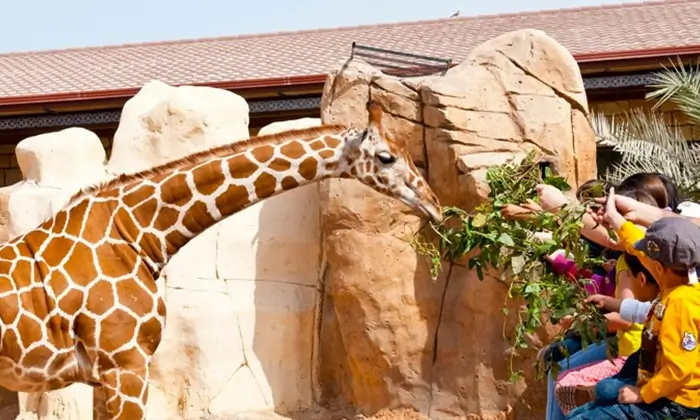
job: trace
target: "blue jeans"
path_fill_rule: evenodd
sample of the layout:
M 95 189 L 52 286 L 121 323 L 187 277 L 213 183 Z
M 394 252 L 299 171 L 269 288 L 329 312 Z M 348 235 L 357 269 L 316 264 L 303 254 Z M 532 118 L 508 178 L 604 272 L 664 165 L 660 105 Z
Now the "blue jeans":
M 600 380 L 595 386 L 595 403 L 600 406 L 617 404 L 620 389 L 624 386 L 632 386 L 636 385 L 636 378 L 618 378 L 614 376 L 612 377 Z
M 583 349 L 571 355 L 568 360 L 564 359 L 558 362 L 561 369 L 560 372 L 594 362 L 605 360 L 607 359 L 606 351 L 607 347 L 606 340 L 598 344 L 591 344 L 585 349 Z M 565 417 L 559 405 L 556 401 L 554 391 L 556 380 L 551 374 L 547 374 L 547 380 L 548 384 L 547 389 L 547 399 L 546 420 L 563 420 Z
M 657 420 L 680 419 L 695 419 L 700 417 L 700 410 L 688 408 L 666 399 L 661 399 L 649 404 L 617 404 L 604 406 L 600 406 L 593 402 L 582 405 L 573 410 L 567 415 L 566 420 Z
M 597 406 L 608 405 L 612 405 L 617 404 L 619 391 L 624 386 L 634 386 L 637 382 L 637 368 L 639 361 L 639 350 L 628 357 L 619 373 L 609 378 L 604 379 L 598 382 L 595 387 L 595 402 Z

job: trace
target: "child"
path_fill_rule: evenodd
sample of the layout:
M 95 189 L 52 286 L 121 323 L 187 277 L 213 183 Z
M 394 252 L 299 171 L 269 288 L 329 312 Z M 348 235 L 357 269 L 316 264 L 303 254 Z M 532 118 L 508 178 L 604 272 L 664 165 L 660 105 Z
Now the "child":
M 566 277 L 573 282 L 577 281 L 579 277 L 591 280 L 585 286 L 587 293 L 591 295 L 596 294 L 601 294 L 609 296 L 614 296 L 615 292 L 615 274 L 616 260 L 608 260 L 604 265 L 605 276 L 584 268 L 580 270 L 572 259 L 567 259 L 565 250 L 559 250 L 546 257 L 550 264 L 551 270 L 555 273 Z
M 559 418 L 563 418 L 565 414 L 582 404 L 592 400 L 592 392 L 596 383 L 602 380 L 618 374 L 624 366 L 628 357 L 634 355 L 641 347 L 643 325 L 639 323 L 630 323 L 622 318 L 619 313 L 606 313 L 608 332 L 615 332 L 617 343 L 617 353 L 611 352 L 613 358 L 604 357 L 574 366 L 560 375 L 552 388 L 556 402 L 562 414 Z M 634 277 L 630 271 L 626 261 L 626 255 L 624 254 L 618 258 L 615 268 L 614 296 L 621 298 L 634 298 Z M 643 190 L 636 190 L 625 187 L 622 194 L 633 197 L 642 202 L 653 204 L 658 202 L 649 193 Z M 631 224 L 629 228 L 625 230 L 630 238 L 641 239 L 644 231 Z M 623 249 L 629 255 L 635 255 L 639 254 L 631 245 L 628 249 Z M 633 376 L 625 379 L 630 382 L 636 380 Z M 614 193 L 614 189 L 610 188 L 609 193 Z M 624 232 L 617 232 L 619 236 Z
M 658 284 L 653 277 L 637 257 L 627 254 L 625 258 L 631 273 L 634 277 L 633 288 L 635 299 L 625 299 L 624 302 L 630 302 L 623 307 L 615 310 L 625 320 L 635 323 L 644 323 L 652 301 L 657 297 L 660 291 Z M 634 385 L 637 381 L 637 370 L 640 351 L 638 350 L 626 358 L 619 372 L 612 376 L 598 381 L 594 387 L 595 405 L 608 405 L 616 403 L 619 391 L 624 385 Z M 588 302 L 599 300 L 608 296 L 592 295 Z
M 640 358 L 638 386 L 625 386 L 620 389 L 617 404 L 605 406 L 587 404 L 572 411 L 567 418 L 572 420 L 601 419 L 687 419 L 700 417 L 700 353 L 697 346 L 697 339 L 700 328 L 700 287 L 697 283 L 697 268 L 700 264 L 700 227 L 685 219 L 676 217 L 667 217 L 659 220 L 651 225 L 642 239 L 635 244 L 635 249 L 645 254 L 644 265 L 659 283 L 661 294 L 653 303 L 646 319 Z M 615 224 L 621 225 L 616 210 L 609 215 L 607 210 L 605 216 Z M 606 306 L 607 309 L 624 311 L 621 304 Z
M 632 364 L 635 372 L 623 371 L 629 356 L 635 355 L 636 351 L 629 354 L 620 355 L 611 360 L 605 360 L 591 363 L 566 371 L 558 378 L 555 388 L 555 396 L 564 413 L 566 413 L 587 401 L 590 401 L 591 393 L 595 387 L 596 402 L 600 404 L 610 399 L 609 394 L 613 394 L 614 401 L 617 401 L 617 393 L 620 387 L 627 384 L 634 384 L 636 380 L 636 364 Z M 630 284 L 634 295 L 637 299 L 644 301 L 652 301 L 657 295 L 659 289 L 651 274 L 647 271 L 637 257 L 630 254 L 624 254 L 625 260 L 631 276 Z M 627 321 L 631 321 L 620 314 L 621 318 Z

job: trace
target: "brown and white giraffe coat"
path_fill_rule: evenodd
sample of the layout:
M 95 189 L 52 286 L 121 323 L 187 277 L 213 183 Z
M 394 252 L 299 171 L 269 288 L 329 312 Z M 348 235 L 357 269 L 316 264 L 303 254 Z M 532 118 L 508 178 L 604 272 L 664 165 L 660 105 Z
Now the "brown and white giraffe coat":
M 160 272 L 177 251 L 198 234 L 223 219 L 259 201 L 289 189 L 330 177 L 354 178 L 382 193 L 396 198 L 434 219 L 441 218 L 438 201 L 407 155 L 402 142 L 388 138 L 381 125 L 381 109 L 370 103 L 370 125 L 364 130 L 332 126 L 298 130 L 257 138 L 195 154 L 141 173 L 121 176 L 107 184 L 81 192 L 61 211 L 35 229 L 9 242 L 0 248 L 0 385 L 14 391 L 33 392 L 59 389 L 77 381 L 95 385 L 108 404 L 104 407 L 95 407 L 96 413 L 110 419 L 144 419 L 150 361 L 160 342 L 166 313 L 162 291 L 155 285 Z

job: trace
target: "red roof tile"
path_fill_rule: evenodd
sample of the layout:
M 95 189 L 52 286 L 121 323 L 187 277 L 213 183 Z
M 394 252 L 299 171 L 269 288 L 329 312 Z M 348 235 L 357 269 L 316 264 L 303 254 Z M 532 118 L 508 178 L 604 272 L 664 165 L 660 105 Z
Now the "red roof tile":
M 700 46 L 700 0 L 672 0 L 644 3 L 515 14 L 443 19 L 438 20 L 219 38 L 37 52 L 0 54 L 0 100 L 4 103 L 14 102 L 13 98 L 137 88 L 153 78 L 172 84 L 200 84 L 325 74 L 350 54 L 351 42 L 452 59 L 458 62 L 475 46 L 502 33 L 523 28 L 542 29 L 579 57 L 637 51 L 642 55 L 643 50 Z

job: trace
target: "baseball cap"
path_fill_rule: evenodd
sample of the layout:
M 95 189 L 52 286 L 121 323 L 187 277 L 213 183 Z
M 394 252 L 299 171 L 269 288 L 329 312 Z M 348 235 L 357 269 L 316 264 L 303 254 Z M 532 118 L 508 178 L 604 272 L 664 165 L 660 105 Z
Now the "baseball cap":
M 635 243 L 635 249 L 642 251 L 650 258 L 656 260 L 666 267 L 675 270 L 688 272 L 689 283 L 698 283 L 697 268 L 700 264 L 700 227 L 689 220 L 681 217 L 667 217 L 658 220 L 649 226 L 643 238 Z

